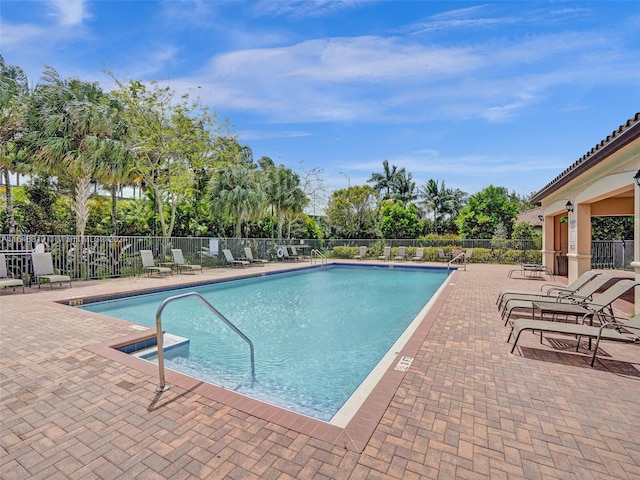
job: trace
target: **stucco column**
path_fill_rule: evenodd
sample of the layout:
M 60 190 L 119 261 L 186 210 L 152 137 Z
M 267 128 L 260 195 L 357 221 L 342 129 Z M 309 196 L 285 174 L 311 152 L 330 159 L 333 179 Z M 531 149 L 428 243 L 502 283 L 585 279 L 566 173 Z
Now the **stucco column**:
M 556 258 L 555 245 L 555 226 L 554 217 L 549 216 L 545 216 L 543 228 L 542 247 L 542 264 L 556 273 L 556 263 L 555 256 Z
M 577 279 L 581 274 L 591 269 L 591 204 L 574 205 L 574 212 L 568 212 L 569 224 L 568 269 L 568 282 L 570 283 Z
M 640 188 L 636 184 L 634 187 L 634 259 L 631 263 L 632 268 L 634 268 L 636 282 L 640 282 Z M 635 292 L 635 312 L 636 314 L 640 313 L 640 287 L 636 287 Z

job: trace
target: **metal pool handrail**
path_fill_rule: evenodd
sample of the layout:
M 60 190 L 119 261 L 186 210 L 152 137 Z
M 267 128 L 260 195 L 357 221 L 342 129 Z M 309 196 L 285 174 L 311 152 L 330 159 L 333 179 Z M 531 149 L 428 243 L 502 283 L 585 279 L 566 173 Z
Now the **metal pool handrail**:
M 159 385 L 155 391 L 162 392 L 169 389 L 169 385 L 166 384 L 165 377 L 163 351 L 163 335 L 161 318 L 162 312 L 167 305 L 174 301 L 193 296 L 197 298 L 211 311 L 244 340 L 248 343 L 250 350 L 252 380 L 255 380 L 255 370 L 254 347 L 252 341 L 230 321 L 221 313 L 199 294 L 195 292 L 190 292 L 170 297 L 164 300 L 158 308 L 156 314 L 156 328 L 159 374 Z
M 466 253 L 462 252 L 460 253 L 449 261 L 448 264 L 447 273 L 449 273 L 450 269 L 454 262 L 458 261 L 459 260 L 464 259 Z M 464 270 L 466 270 L 466 261 L 464 264 Z
M 323 265 L 327 264 L 327 258 L 317 249 L 312 249 L 310 253 L 310 257 L 312 265 L 315 261 L 316 260 L 320 259 L 321 264 Z

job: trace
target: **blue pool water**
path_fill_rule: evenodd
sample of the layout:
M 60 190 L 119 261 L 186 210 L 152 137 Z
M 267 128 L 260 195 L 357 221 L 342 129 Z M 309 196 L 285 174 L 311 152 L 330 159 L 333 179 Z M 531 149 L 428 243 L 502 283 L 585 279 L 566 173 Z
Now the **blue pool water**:
M 165 360 L 166 367 L 306 415 L 329 421 L 400 336 L 446 279 L 448 271 L 439 269 L 357 266 L 332 266 L 214 284 L 205 286 L 86 305 L 85 309 L 155 328 L 155 312 L 165 298 L 189 291 L 198 292 L 251 339 L 255 347 L 255 380 L 252 380 L 248 345 L 194 297 L 168 304 L 162 315 L 163 330 L 190 339 L 190 345 L 166 352 Z

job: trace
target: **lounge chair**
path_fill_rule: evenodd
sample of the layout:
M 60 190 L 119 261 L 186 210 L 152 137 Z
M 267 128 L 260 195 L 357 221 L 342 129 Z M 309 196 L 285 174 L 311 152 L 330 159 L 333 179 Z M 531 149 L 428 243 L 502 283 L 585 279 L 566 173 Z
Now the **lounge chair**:
M 21 286 L 23 293 L 25 292 L 24 288 L 24 284 L 22 280 L 11 277 L 8 276 L 7 269 L 6 258 L 4 254 L 0 254 L 0 286 L 5 288 L 12 287 L 14 292 L 16 286 Z
M 250 262 L 246 260 L 236 260 L 229 249 L 223 249 L 223 253 L 228 264 L 234 267 L 240 267 L 249 266 Z
M 419 262 L 423 261 L 424 253 L 424 248 L 417 248 L 417 249 L 414 256 L 410 259 L 413 261 L 415 261 Z
M 405 260 L 406 252 L 406 247 L 402 246 L 398 247 L 398 252 L 396 256 L 394 256 L 394 260 L 400 261 L 404 261 Z
M 284 260 L 289 261 L 298 261 L 302 260 L 302 258 L 296 254 L 293 254 L 294 250 L 292 247 L 284 245 L 282 247 L 284 251 Z
M 447 262 L 448 260 L 448 259 L 445 254 L 443 249 L 439 249 L 437 250 L 438 256 L 438 261 L 443 261 Z
M 298 260 L 303 261 L 305 260 L 305 256 L 303 254 L 299 253 L 298 252 L 295 246 L 292 245 L 288 247 L 291 249 L 292 257 Z
M 539 290 L 524 290 L 506 289 L 500 292 L 496 301 L 499 311 L 504 303 L 504 302 L 511 298 L 520 298 L 530 296 L 534 296 L 538 297 L 543 295 L 548 296 L 566 296 L 576 292 L 597 276 L 602 272 L 591 270 L 582 274 L 573 282 L 565 286 L 558 285 L 557 283 L 546 283 L 541 286 Z
M 171 252 L 172 252 L 173 260 L 176 265 L 177 270 L 180 274 L 183 270 L 190 271 L 192 274 L 196 271 L 202 271 L 202 266 L 195 264 L 190 264 L 185 261 L 182 250 L 180 249 L 172 249 Z
M 383 249 L 383 254 L 379 256 L 378 257 L 379 260 L 390 260 L 391 252 L 391 247 L 389 246 L 385 246 Z
M 60 274 L 56 272 L 53 266 L 53 261 L 51 252 L 46 253 L 32 253 L 32 260 L 34 276 L 39 288 L 41 284 L 42 279 L 48 280 L 52 289 L 54 283 L 60 283 L 61 288 L 63 282 L 68 282 L 71 289 L 71 277 L 69 276 Z
M 464 259 L 465 263 L 470 263 L 472 257 L 473 251 L 473 249 L 470 249 L 466 250 Z
M 140 254 L 142 261 L 142 269 L 147 272 L 148 276 L 151 276 L 154 272 L 161 276 L 164 274 L 172 274 L 172 268 L 163 266 L 157 266 L 154 261 L 153 254 L 151 250 L 140 250 Z
M 535 317 L 536 312 L 540 312 L 540 318 L 543 318 L 545 314 L 550 314 L 556 317 L 560 315 L 567 317 L 584 317 L 586 316 L 595 317 L 602 313 L 607 309 L 612 313 L 612 309 L 611 304 L 617 300 L 629 290 L 639 284 L 632 280 L 617 280 L 616 282 L 599 295 L 591 300 L 581 301 L 571 300 L 571 296 L 567 299 L 550 300 L 527 300 L 529 304 L 527 308 L 531 308 L 532 318 Z M 598 278 L 597 278 L 587 285 L 598 282 Z M 505 325 L 509 320 L 508 316 Z
M 358 254 L 353 258 L 355 259 L 362 260 L 366 259 L 367 253 L 367 247 L 365 246 L 360 246 L 359 250 L 359 254 Z
M 549 275 L 553 281 L 553 272 L 548 268 L 543 265 L 539 264 L 534 264 L 522 263 L 519 268 L 510 270 L 508 273 L 508 278 L 512 278 L 513 272 L 519 272 L 523 277 L 528 278 L 543 278 L 543 275 Z
M 640 315 L 635 316 L 627 322 L 623 322 L 615 316 L 598 314 L 602 322 L 600 326 L 591 325 L 586 323 L 586 318 L 583 319 L 583 323 L 576 324 L 541 320 L 519 319 L 514 322 L 510 333 L 507 342 L 514 336 L 514 342 L 511 353 L 515 350 L 521 333 L 526 330 L 540 331 L 540 340 L 542 344 L 542 332 L 577 335 L 576 353 L 579 349 L 580 340 L 583 336 L 596 339 L 590 364 L 593 367 L 601 339 L 635 343 L 640 340 Z
M 266 259 L 256 258 L 253 257 L 252 251 L 250 247 L 244 247 L 244 250 L 246 258 L 250 263 L 257 264 L 263 266 L 267 263 L 270 262 Z
M 516 309 L 533 309 L 533 302 L 550 302 L 570 304 L 581 304 L 592 300 L 594 294 L 596 293 L 609 282 L 619 282 L 621 279 L 607 275 L 599 275 L 579 289 L 573 292 L 565 294 L 562 293 L 556 296 L 543 295 L 537 296 L 530 295 L 519 297 L 509 298 L 503 301 L 503 307 L 501 313 L 503 319 L 505 319 L 505 326 L 509 321 L 511 313 Z

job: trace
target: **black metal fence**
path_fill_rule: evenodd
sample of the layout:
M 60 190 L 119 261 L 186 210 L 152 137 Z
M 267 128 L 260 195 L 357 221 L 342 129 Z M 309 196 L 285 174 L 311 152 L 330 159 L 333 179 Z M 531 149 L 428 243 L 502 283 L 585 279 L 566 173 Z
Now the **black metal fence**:
M 308 255 L 311 249 L 319 250 L 325 257 L 342 258 L 353 258 L 360 246 L 367 246 L 370 256 L 374 258 L 381 253 L 384 246 L 396 247 L 405 246 L 409 256 L 420 246 L 431 253 L 424 260 L 437 259 L 436 250 L 446 250 L 447 254 L 456 249 L 474 249 L 473 262 L 511 263 L 539 263 L 541 247 L 531 240 L 483 239 L 326 239 L 291 240 L 235 238 L 111 236 L 90 236 L 5 234 L 0 236 L 0 252 L 6 255 L 8 271 L 16 277 L 28 278 L 32 270 L 30 265 L 31 253 L 37 248 L 52 252 L 56 269 L 77 279 L 94 279 L 138 275 L 141 271 L 140 250 L 151 250 L 157 263 L 172 261 L 171 249 L 180 248 L 187 262 L 208 267 L 224 266 L 225 262 L 222 250 L 229 249 L 236 258 L 244 257 L 244 247 L 250 247 L 255 257 L 278 261 L 278 247 L 282 245 L 295 245 L 303 255 Z M 628 268 L 633 258 L 633 241 L 620 242 L 593 242 L 593 268 Z

